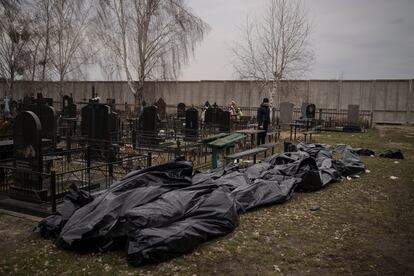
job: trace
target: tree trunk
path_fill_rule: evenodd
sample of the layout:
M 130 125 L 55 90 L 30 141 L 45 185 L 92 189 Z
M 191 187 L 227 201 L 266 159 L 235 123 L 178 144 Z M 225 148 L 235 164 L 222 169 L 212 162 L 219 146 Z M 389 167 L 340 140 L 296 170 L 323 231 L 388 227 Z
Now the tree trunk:
M 142 81 L 141 80 L 138 84 L 137 91 L 135 95 L 134 94 L 135 102 L 135 107 L 139 107 L 141 103 L 143 98 L 144 88 L 144 82 Z

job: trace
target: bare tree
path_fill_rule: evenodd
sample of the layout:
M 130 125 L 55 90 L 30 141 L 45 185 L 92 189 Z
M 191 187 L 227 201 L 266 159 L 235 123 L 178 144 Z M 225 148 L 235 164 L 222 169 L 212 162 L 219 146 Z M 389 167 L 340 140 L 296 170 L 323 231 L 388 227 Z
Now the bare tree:
M 91 0 L 53 0 L 50 9 L 49 27 L 48 31 L 49 33 L 46 37 L 45 44 L 49 43 L 50 47 L 45 47 L 44 63 L 49 62 L 53 73 L 55 77 L 59 82 L 59 91 L 60 97 L 62 97 L 63 83 L 66 80 L 72 75 L 78 76 L 82 73 L 81 68 L 86 64 L 90 63 L 97 51 L 90 40 L 88 34 L 88 26 L 93 14 L 95 1 Z
M 0 77 L 6 81 L 8 91 L 5 92 L 12 96 L 13 96 L 13 90 L 15 79 L 23 76 L 27 67 L 28 61 L 30 57 L 28 46 L 31 34 L 29 28 L 30 23 L 19 2 L 6 1 L 2 1 L 0 7 Z
M 142 99 L 145 79 L 175 79 L 179 73 L 182 65 L 188 61 L 189 54 L 193 52 L 197 43 L 201 41 L 209 28 L 200 18 L 194 15 L 186 5 L 184 0 L 101 0 L 96 21 L 96 28 L 99 39 L 103 42 L 104 48 L 108 50 L 107 54 L 111 54 L 114 58 L 109 60 L 115 61 L 122 68 L 130 89 L 134 96 L 136 106 Z
M 246 24 L 243 28 L 243 36 L 240 42 L 234 44 L 232 48 L 234 59 L 234 68 L 237 75 L 242 79 L 255 80 L 262 81 L 266 87 L 271 83 L 270 96 L 270 101 L 272 106 L 275 95 L 279 91 L 280 85 L 280 81 L 284 79 L 300 77 L 308 70 L 313 59 L 313 53 L 309 46 L 310 26 L 304 6 L 303 1 L 299 0 L 269 0 L 264 14 L 252 22 L 247 18 Z M 279 92 L 278 103 L 280 104 L 280 94 Z
M 43 82 L 46 80 L 47 76 L 48 69 L 50 68 L 49 56 L 50 50 L 50 39 L 52 31 L 52 8 L 55 0 L 37 0 L 33 7 L 36 12 L 36 17 L 38 18 L 36 26 L 39 34 L 40 40 L 41 46 L 40 44 L 41 49 L 39 51 L 39 61 L 37 65 L 41 67 L 41 72 L 39 80 Z

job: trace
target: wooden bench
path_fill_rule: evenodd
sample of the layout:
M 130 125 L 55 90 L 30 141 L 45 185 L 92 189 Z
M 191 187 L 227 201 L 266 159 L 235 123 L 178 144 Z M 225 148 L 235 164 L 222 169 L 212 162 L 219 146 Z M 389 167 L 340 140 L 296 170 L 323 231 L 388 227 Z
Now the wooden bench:
M 237 163 L 243 157 L 252 155 L 253 157 L 254 164 L 256 164 L 256 158 L 257 154 L 264 152 L 266 152 L 267 149 L 266 148 L 258 147 L 259 148 L 255 148 L 240 152 L 230 155 L 226 156 L 226 160 L 229 161 L 233 160 L 237 160 Z
M 265 144 L 262 144 L 258 147 L 265 148 L 266 150 L 271 149 L 272 151 L 272 155 L 274 154 L 275 150 L 275 148 L 281 143 L 269 143 Z M 266 157 L 267 150 L 266 152 L 265 150 L 265 157 Z
M 312 135 L 316 132 L 314 131 L 306 131 L 301 133 L 304 135 L 304 142 L 307 142 L 307 137 L 309 134 L 309 142 L 312 142 Z

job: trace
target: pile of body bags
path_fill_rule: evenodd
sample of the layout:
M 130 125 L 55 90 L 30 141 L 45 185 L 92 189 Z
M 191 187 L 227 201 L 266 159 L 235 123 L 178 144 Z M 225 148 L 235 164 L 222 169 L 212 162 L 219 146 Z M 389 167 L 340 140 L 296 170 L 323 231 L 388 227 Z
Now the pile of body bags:
M 43 237 L 56 239 L 58 245 L 62 248 L 80 251 L 101 251 L 126 249 L 129 263 L 137 266 L 145 264 L 161 262 L 190 252 L 201 243 L 232 232 L 238 225 L 240 214 L 255 208 L 287 201 L 295 191 L 307 192 L 320 190 L 329 183 L 339 181 L 342 177 L 363 173 L 365 168 L 356 151 L 347 145 L 335 145 L 305 144 L 301 143 L 293 147 L 294 152 L 287 152 L 273 155 L 262 162 L 243 169 L 235 164 L 205 172 L 194 172 L 191 163 L 184 161 L 176 161 L 131 172 L 120 181 L 106 190 L 91 194 L 72 185 L 57 213 L 42 220 L 34 229 Z

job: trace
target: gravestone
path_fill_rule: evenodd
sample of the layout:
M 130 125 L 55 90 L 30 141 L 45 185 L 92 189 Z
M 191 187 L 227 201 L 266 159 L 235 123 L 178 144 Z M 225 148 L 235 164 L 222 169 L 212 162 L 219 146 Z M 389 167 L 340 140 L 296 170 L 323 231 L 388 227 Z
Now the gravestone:
M 113 157 L 118 148 L 113 146 L 113 142 L 119 141 L 120 135 L 119 129 L 120 125 L 119 115 L 111 110 L 110 106 L 90 101 L 89 104 L 81 109 L 81 134 L 84 140 L 92 149 L 90 158 L 93 160 L 106 160 Z
M 111 107 L 111 110 L 115 111 L 116 109 L 116 103 L 115 99 L 107 98 L 106 106 L 107 105 Z
M 81 134 L 87 138 L 91 143 L 93 140 L 102 141 L 110 141 L 110 118 L 111 108 L 107 105 L 91 102 L 89 104 L 81 109 Z
M 65 95 L 63 97 L 62 116 L 62 117 L 67 118 L 76 118 L 77 115 L 76 104 L 75 105 L 73 99 L 71 96 Z
M 32 112 L 36 114 L 39 119 L 41 123 L 41 131 L 42 143 L 43 151 L 52 151 L 56 146 L 56 134 L 57 124 L 56 119 L 57 119 L 55 110 L 44 101 L 41 94 L 38 94 L 36 101 L 32 104 L 27 107 L 27 110 Z
M 316 107 L 314 104 L 308 104 L 306 107 L 305 113 L 306 117 L 306 118 L 311 119 L 315 119 Z
M 153 144 L 157 143 L 158 122 L 159 120 L 157 114 L 157 108 L 154 106 L 150 106 L 144 108 L 143 112 L 140 117 L 139 122 L 139 130 L 140 128 L 139 137 L 139 142 L 143 144 Z
M 301 110 L 301 118 L 304 119 L 315 119 L 316 107 L 314 104 L 304 103 L 302 103 Z
M 206 109 L 205 113 L 204 124 L 205 122 L 206 126 L 209 126 L 211 123 L 212 125 L 214 115 L 213 108 L 210 107 Z
M 221 110 L 218 114 L 219 114 L 219 120 L 217 123 L 219 124 L 219 128 L 221 132 L 230 132 L 231 128 L 231 113 L 228 111 L 222 111 L 224 110 L 218 109 Z
M 196 140 L 198 136 L 199 123 L 198 118 L 198 110 L 192 107 L 187 110 L 186 109 L 185 136 L 187 140 Z
M 41 173 L 43 172 L 42 140 L 41 128 L 42 129 L 40 120 L 37 115 L 30 111 L 23 111 L 15 118 L 13 135 L 14 151 L 14 166 L 16 169 L 14 175 L 14 181 L 10 190 L 11 192 L 11 196 L 17 198 L 22 198 L 35 201 L 43 201 L 47 196 L 47 192 L 43 189 Z
M 347 121 L 343 128 L 343 131 L 346 132 L 361 132 L 362 130 L 360 126 L 359 125 L 359 105 L 348 105 L 348 112 Z
M 292 123 L 293 117 L 293 107 L 294 107 L 293 103 L 285 102 L 281 102 L 283 103 L 280 103 L 280 124 L 287 124 Z
M 165 101 L 161 98 L 154 104 L 156 105 L 158 109 L 157 108 L 158 114 L 160 119 L 162 120 L 166 119 L 166 105 Z
M 119 116 L 117 112 L 111 111 L 109 115 L 109 124 L 110 140 L 114 142 L 115 140 L 116 142 L 120 141 L 121 135 L 120 131 L 121 121 Z
M 185 116 L 186 109 L 186 105 L 183 103 L 179 103 L 177 106 L 177 117 L 180 118 L 184 118 Z
M 52 107 L 53 107 L 53 98 L 43 98 L 44 102 L 48 105 Z
M 359 123 L 359 105 L 348 105 L 348 111 L 347 118 L 348 124 L 353 125 L 358 125 Z
M 10 105 L 10 112 L 13 117 L 17 115 L 18 114 L 19 106 L 18 102 L 14 100 L 13 100 Z
M 224 111 L 216 105 L 213 105 L 213 106 L 207 109 L 205 113 L 205 125 L 208 129 L 209 128 L 215 132 L 215 131 L 220 130 L 218 131 L 228 132 L 230 131 L 231 123 L 231 116 L 230 112 L 226 111 Z
M 220 119 L 220 115 L 224 111 L 216 106 L 214 106 L 209 108 L 206 111 L 205 117 L 205 121 L 206 125 L 211 127 L 216 126 L 218 126 Z
M 23 96 L 25 97 L 21 100 L 19 100 L 18 109 L 19 112 L 26 111 L 29 106 L 35 103 L 35 98 L 31 95 L 29 96 Z

